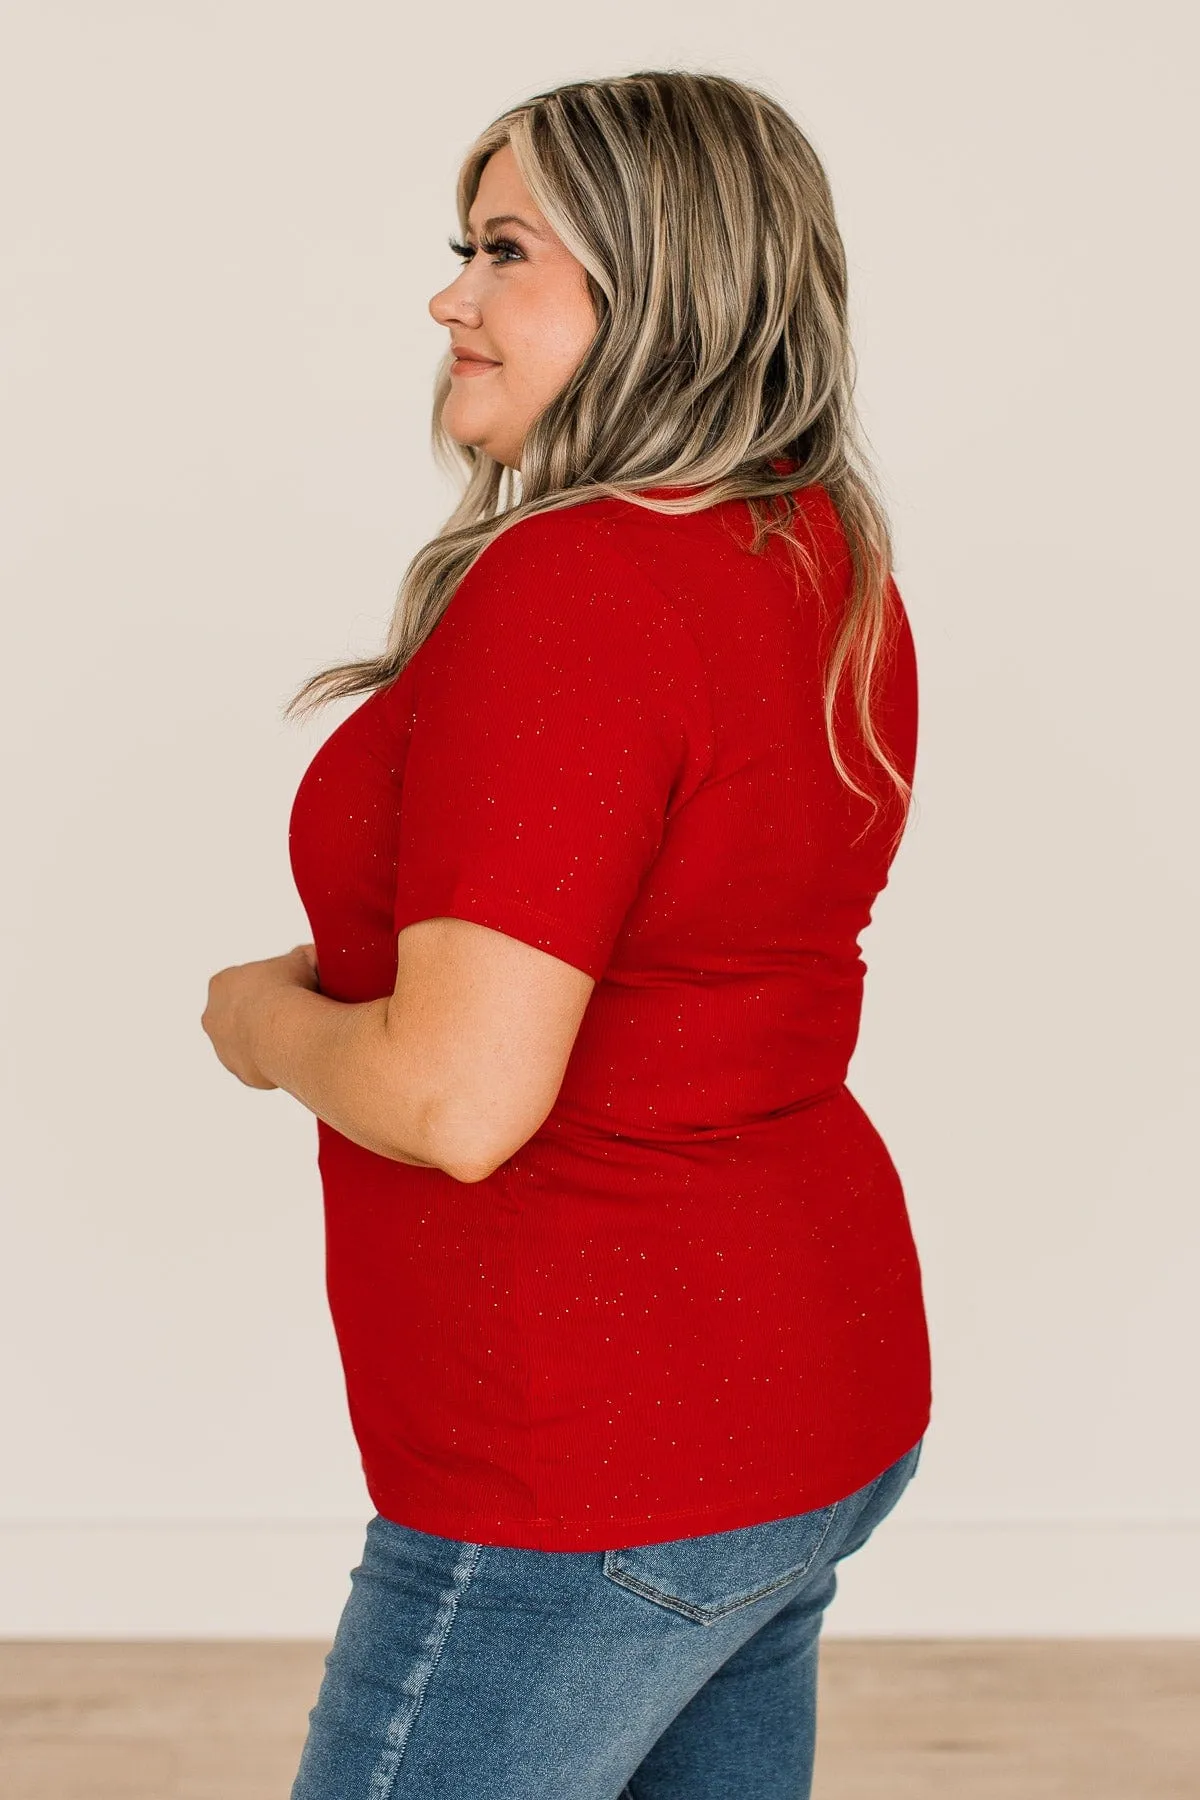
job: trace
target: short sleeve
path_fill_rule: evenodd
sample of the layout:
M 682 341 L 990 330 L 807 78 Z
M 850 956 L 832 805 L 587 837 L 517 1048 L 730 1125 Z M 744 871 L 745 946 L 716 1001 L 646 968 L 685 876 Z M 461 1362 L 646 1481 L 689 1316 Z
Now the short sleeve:
M 402 783 L 394 930 L 431 916 L 471 919 L 547 951 L 600 979 L 626 918 L 661 847 L 669 818 L 701 782 L 711 760 L 711 722 L 704 674 L 696 642 L 667 598 L 611 542 L 612 525 L 599 527 L 580 507 L 534 515 L 506 528 L 476 559 L 413 661 L 413 721 Z

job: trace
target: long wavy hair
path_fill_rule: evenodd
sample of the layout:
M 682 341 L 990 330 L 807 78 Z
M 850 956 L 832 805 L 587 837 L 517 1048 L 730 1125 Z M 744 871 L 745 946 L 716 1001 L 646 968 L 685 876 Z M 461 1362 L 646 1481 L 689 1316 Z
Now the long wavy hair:
M 525 517 L 610 496 L 672 516 L 742 498 L 753 520 L 752 553 L 778 534 L 817 584 L 814 548 L 796 530 L 796 490 L 822 483 L 839 515 L 852 565 L 849 598 L 823 674 L 825 725 L 840 779 L 878 810 L 878 801 L 854 780 L 839 751 L 834 724 L 839 686 L 848 669 L 862 742 L 890 780 L 902 806 L 897 843 L 911 803 L 911 788 L 877 734 L 871 706 L 876 669 L 889 655 L 899 617 L 891 601 L 892 540 L 852 400 L 857 371 L 848 329 L 846 257 L 823 164 L 793 118 L 767 93 L 720 74 L 653 70 L 566 84 L 534 96 L 500 115 L 469 148 L 458 177 L 457 208 L 462 236 L 487 158 L 507 143 L 533 200 L 585 271 L 597 321 L 595 335 L 570 378 L 534 421 L 524 438 L 519 472 L 446 434 L 440 416 L 451 386 L 449 349 L 437 371 L 431 445 L 438 466 L 466 476 L 463 494 L 439 533 L 417 551 L 404 573 L 383 652 L 320 670 L 286 703 L 284 716 L 393 682 L 435 627 L 467 571 L 493 538 Z M 700 489 L 676 498 L 645 497 L 637 489 L 662 486 Z

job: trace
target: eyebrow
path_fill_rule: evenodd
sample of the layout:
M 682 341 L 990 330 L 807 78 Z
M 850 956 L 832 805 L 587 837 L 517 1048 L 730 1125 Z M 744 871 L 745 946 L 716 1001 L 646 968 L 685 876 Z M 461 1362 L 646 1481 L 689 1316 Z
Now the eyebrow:
M 490 217 L 484 222 L 484 231 L 490 233 L 494 227 L 504 223 L 513 223 L 521 226 L 537 238 L 544 239 L 545 234 L 518 214 L 503 214 Z M 472 230 L 468 225 L 468 231 Z

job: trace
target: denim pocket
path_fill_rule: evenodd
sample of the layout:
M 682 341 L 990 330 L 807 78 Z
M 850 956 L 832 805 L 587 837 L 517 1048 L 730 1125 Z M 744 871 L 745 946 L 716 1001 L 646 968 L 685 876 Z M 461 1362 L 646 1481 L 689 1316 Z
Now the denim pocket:
M 637 1547 L 605 1550 L 602 1571 L 610 1581 L 699 1623 L 711 1624 L 805 1575 L 819 1556 L 845 1501 L 838 1501 L 819 1509 L 749 1527 Z

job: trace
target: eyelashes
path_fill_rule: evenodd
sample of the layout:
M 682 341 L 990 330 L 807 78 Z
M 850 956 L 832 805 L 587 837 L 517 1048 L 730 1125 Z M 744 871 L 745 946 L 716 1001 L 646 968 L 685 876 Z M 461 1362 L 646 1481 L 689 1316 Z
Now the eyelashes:
M 524 256 L 518 245 L 510 239 L 501 237 L 494 239 L 481 239 L 480 248 L 489 255 L 496 255 L 501 252 L 512 252 L 520 259 Z M 472 247 L 451 237 L 449 241 L 449 246 L 453 253 L 466 263 L 471 260 L 475 253 Z

